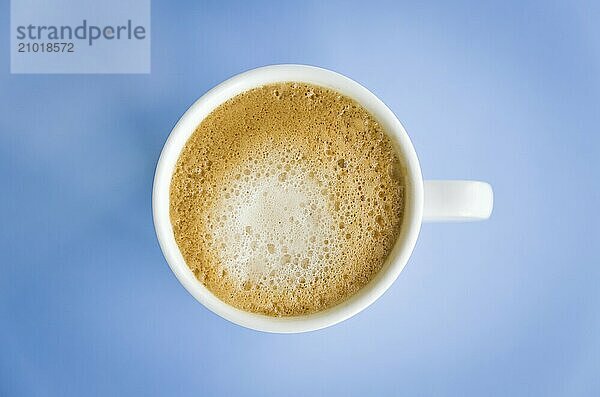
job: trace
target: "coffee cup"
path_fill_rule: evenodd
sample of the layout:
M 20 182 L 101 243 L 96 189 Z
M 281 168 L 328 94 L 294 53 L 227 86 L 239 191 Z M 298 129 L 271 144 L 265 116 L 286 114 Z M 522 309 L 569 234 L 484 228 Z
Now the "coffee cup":
M 370 91 L 358 83 L 338 73 L 318 67 L 303 65 L 272 65 L 251 70 L 237 75 L 216 86 L 191 105 L 172 130 L 162 150 L 155 173 L 152 202 L 155 230 L 163 253 L 171 269 L 179 281 L 193 297 L 214 313 L 238 325 L 265 332 L 292 333 L 311 331 L 331 326 L 355 315 L 377 300 L 394 282 L 408 261 L 415 245 L 422 222 L 455 222 L 485 220 L 491 215 L 493 204 L 493 194 L 491 186 L 485 182 L 462 180 L 423 180 L 419 161 L 409 137 L 401 123 L 390 109 Z M 373 115 L 386 131 L 400 157 L 404 160 L 406 169 L 405 206 L 400 235 L 382 268 L 371 281 L 350 298 L 335 306 L 312 314 L 289 317 L 273 317 L 241 310 L 220 300 L 199 281 L 187 265 L 176 242 L 169 216 L 170 200 L 169 191 L 170 183 L 178 158 L 188 139 L 202 120 L 221 104 L 241 93 L 267 84 L 290 81 L 307 83 L 332 89 L 355 100 Z

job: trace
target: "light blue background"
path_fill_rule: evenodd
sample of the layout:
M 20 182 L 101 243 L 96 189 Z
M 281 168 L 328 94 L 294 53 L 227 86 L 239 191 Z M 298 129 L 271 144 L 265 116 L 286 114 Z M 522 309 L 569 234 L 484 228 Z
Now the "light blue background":
M 164 395 L 278 395 L 600 396 L 600 234 L 598 229 L 600 130 L 600 7 L 592 2 L 447 2 L 414 4 L 339 2 L 232 3 L 164 0 L 152 2 L 152 73 L 148 75 L 9 75 L 9 37 L 0 40 L 0 171 L 2 177 L 0 245 L 0 396 Z M 492 220 L 483 223 L 424 225 L 412 259 L 392 288 L 370 308 L 344 323 L 322 331 L 291 336 L 258 333 L 228 323 L 201 306 L 175 280 L 159 250 L 151 220 L 151 183 L 157 158 L 170 129 L 187 107 L 209 88 L 236 73 L 261 65 L 284 62 L 315 64 L 342 72 L 367 86 L 395 111 L 413 139 L 426 178 L 478 178 L 493 183 L 496 201 Z M 1 31 L 8 34 L 8 1 L 0 6 Z

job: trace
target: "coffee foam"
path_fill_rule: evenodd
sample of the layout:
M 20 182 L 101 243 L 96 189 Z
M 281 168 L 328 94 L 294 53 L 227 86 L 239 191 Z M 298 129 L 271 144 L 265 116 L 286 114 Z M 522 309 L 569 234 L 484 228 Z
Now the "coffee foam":
M 280 159 L 276 159 L 272 165 L 254 165 L 249 168 L 248 180 L 241 179 L 231 185 L 231 193 L 212 210 L 213 217 L 219 221 L 214 226 L 214 236 L 217 244 L 224 244 L 219 251 L 220 260 L 227 272 L 237 279 L 238 285 L 248 288 L 249 283 L 268 283 L 271 288 L 286 289 L 288 284 L 295 285 L 312 282 L 323 262 L 317 258 L 326 240 L 331 239 L 330 227 L 333 217 L 328 207 L 327 198 L 321 194 L 321 190 L 315 181 L 308 178 L 305 170 L 291 168 L 284 172 L 282 165 L 289 165 Z
M 354 101 L 331 90 L 306 84 L 286 83 L 269 85 L 243 93 L 217 108 L 203 121 L 187 143 L 179 159 L 171 184 L 171 218 L 176 240 L 187 263 L 198 279 L 222 300 L 241 309 L 276 316 L 300 315 L 325 309 L 346 299 L 370 281 L 382 266 L 399 233 L 402 218 L 404 189 L 402 166 L 389 140 L 373 117 Z

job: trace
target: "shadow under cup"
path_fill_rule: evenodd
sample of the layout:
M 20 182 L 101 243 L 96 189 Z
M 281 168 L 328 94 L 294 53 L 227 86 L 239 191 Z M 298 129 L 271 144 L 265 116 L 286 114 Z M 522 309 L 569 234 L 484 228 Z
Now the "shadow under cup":
M 390 109 L 372 93 L 356 82 L 338 73 L 317 67 L 302 65 L 272 65 L 251 70 L 235 76 L 217 86 L 198 99 L 183 115 L 172 130 L 162 150 L 156 170 L 153 189 L 153 213 L 156 232 L 163 253 L 170 267 L 183 286 L 201 303 L 216 314 L 238 325 L 266 332 L 291 333 L 315 330 L 336 324 L 360 312 L 381 296 L 397 278 L 410 257 L 420 230 L 423 212 L 423 182 L 417 157 L 412 144 L 402 125 Z M 203 119 L 217 107 L 229 99 L 252 88 L 279 82 L 301 82 L 326 87 L 354 99 L 373 115 L 387 133 L 406 169 L 404 213 L 399 237 L 383 266 L 371 281 L 351 297 L 339 304 L 322 311 L 306 315 L 291 317 L 274 317 L 243 311 L 223 302 L 212 294 L 194 275 L 187 265 L 176 243 L 169 216 L 169 193 L 171 178 L 179 156 L 188 139 Z

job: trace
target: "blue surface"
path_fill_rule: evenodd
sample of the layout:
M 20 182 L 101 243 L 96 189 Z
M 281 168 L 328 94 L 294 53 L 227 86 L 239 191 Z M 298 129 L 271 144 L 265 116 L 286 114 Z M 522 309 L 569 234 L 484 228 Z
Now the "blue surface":
M 2 214 L 0 292 L 0 396 L 161 395 L 373 395 L 600 396 L 600 275 L 599 234 L 600 171 L 600 6 L 591 2 L 446 2 L 410 5 L 393 2 L 370 5 L 347 2 L 202 3 L 165 1 L 152 3 L 152 74 L 146 75 L 9 75 L 8 38 L 0 40 L 0 173 L 4 181 L 0 202 Z M 163 259 L 154 234 L 151 215 L 151 185 L 155 163 L 171 127 L 190 104 L 211 87 L 234 74 L 256 66 L 287 62 L 314 64 L 340 71 L 369 87 L 395 111 L 413 139 L 426 178 L 477 178 L 493 183 L 496 201 L 492 219 L 485 223 L 424 225 L 412 259 L 393 287 L 372 307 L 340 325 L 313 333 L 286 336 L 257 333 L 231 324 L 204 309 L 179 285 Z M 0 6 L 1 32 L 8 32 L 8 1 Z

